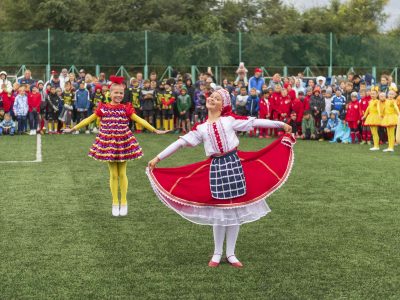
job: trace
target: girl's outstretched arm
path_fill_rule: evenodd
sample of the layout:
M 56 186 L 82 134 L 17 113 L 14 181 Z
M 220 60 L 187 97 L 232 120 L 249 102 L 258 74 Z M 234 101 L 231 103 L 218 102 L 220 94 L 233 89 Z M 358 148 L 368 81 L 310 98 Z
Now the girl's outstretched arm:
M 181 148 L 188 146 L 191 146 L 183 139 L 181 138 L 171 144 L 160 153 L 148 163 L 148 167 L 151 169 L 153 169 L 156 165 L 157 163 L 166 158 L 170 156 L 176 152 Z
M 134 113 L 130 116 L 131 120 L 138 123 L 148 130 L 157 134 L 164 134 L 168 132 L 169 131 L 163 131 L 155 129 L 152 125 L 145 120 L 141 118 L 137 115 Z
M 94 113 L 92 115 L 86 118 L 72 128 L 68 128 L 64 129 L 65 134 L 66 133 L 69 133 L 73 131 L 78 130 L 86 126 L 87 126 L 96 120 L 98 116 Z

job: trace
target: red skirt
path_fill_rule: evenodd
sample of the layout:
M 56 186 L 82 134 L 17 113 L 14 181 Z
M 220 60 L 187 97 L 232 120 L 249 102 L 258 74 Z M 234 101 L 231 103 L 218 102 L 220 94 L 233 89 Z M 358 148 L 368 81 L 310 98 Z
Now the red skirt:
M 185 218 L 195 223 L 210 225 L 235 225 L 253 221 L 265 215 L 270 211 L 265 199 L 284 184 L 290 173 L 294 161 L 293 148 L 296 140 L 289 134 L 285 134 L 266 147 L 256 152 L 249 152 L 237 151 L 242 164 L 246 183 L 246 194 L 237 198 L 225 199 L 214 199 L 211 194 L 209 176 L 212 158 L 192 164 L 173 168 L 156 168 L 152 170 L 147 169 L 147 175 L 156 194 L 162 202 Z

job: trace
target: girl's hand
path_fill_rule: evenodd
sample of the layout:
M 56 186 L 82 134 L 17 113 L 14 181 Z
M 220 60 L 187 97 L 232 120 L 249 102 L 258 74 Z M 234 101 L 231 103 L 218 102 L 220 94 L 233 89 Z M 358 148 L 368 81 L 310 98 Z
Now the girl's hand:
M 62 131 L 64 131 L 64 133 L 71 133 L 75 130 L 72 128 L 66 128 Z
M 287 133 L 291 133 L 292 131 L 292 127 L 290 126 L 291 125 L 285 124 L 283 128 L 286 134 Z
M 155 130 L 154 133 L 156 133 L 158 135 L 166 134 L 167 133 L 171 131 L 172 130 Z
M 158 162 L 161 160 L 156 156 L 157 157 L 153 158 L 150 162 L 149 160 L 148 167 L 151 169 L 149 170 L 153 170 Z

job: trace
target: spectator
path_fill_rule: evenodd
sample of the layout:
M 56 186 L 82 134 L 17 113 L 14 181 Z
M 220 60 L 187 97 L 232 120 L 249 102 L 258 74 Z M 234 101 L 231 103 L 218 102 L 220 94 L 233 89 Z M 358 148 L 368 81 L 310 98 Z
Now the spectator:
M 65 68 L 64 67 L 61 71 L 59 78 L 60 80 L 60 86 L 63 91 L 64 91 L 65 87 L 65 83 L 70 80 L 69 79 L 68 70 Z
M 186 132 L 190 131 L 190 116 L 189 114 L 192 103 L 192 101 L 187 93 L 187 89 L 184 86 L 181 90 L 181 95 L 178 96 L 177 101 L 177 106 L 179 114 L 180 121 L 180 125 L 182 129 L 182 133 L 186 133 Z
M 310 99 L 310 104 L 311 112 L 317 128 L 319 127 L 321 118 L 321 114 L 325 106 L 325 104 L 324 100 L 320 94 L 320 88 L 316 86 Z
M 328 113 L 324 111 L 321 115 L 321 119 L 320 126 L 318 131 L 319 141 L 323 141 L 326 139 L 327 139 L 326 131 L 328 123 Z
M 155 105 L 155 90 L 151 89 L 151 84 L 149 80 L 144 80 L 143 85 L 143 89 L 141 90 L 141 94 L 140 98 L 143 115 L 144 119 L 150 123 L 151 124 L 153 124 L 154 111 Z
M 12 91 L 12 87 L 11 80 L 10 82 L 7 78 L 7 73 L 5 71 L 1 71 L 0 74 L 0 94 L 4 91 L 8 93 L 11 93 Z
M 268 87 L 270 87 L 274 90 L 277 85 L 282 86 L 281 78 L 279 73 L 275 73 L 269 83 Z
M 249 79 L 249 83 L 248 88 L 249 93 L 251 94 L 251 90 L 254 88 L 256 89 L 257 95 L 260 95 L 262 90 L 262 87 L 265 83 L 265 81 L 263 77 L 261 77 L 262 73 L 262 71 L 260 68 L 256 68 L 254 72 L 254 76 Z
M 90 96 L 89 92 L 85 87 L 85 82 L 81 80 L 79 87 L 79 88 L 75 93 L 75 100 L 74 98 L 75 105 L 77 112 L 77 121 L 78 123 L 87 117 L 88 117 L 88 112 L 90 105 Z M 88 134 L 90 133 L 88 126 L 86 126 L 86 130 L 85 133 Z M 76 134 L 80 133 L 77 129 Z
M 325 109 L 324 107 L 324 112 L 326 112 L 329 117 L 331 111 L 333 98 L 332 95 L 332 90 L 330 87 L 326 89 L 326 91 L 324 99 Z
M 18 90 L 18 94 L 15 99 L 13 107 L 14 114 L 17 119 L 18 123 L 18 134 L 22 134 L 26 131 L 27 127 L 26 120 L 27 122 L 27 116 L 29 108 L 28 105 L 28 101 L 27 96 L 25 91 L 25 87 L 21 86 L 20 86 Z
M 144 82 L 143 75 L 141 72 L 139 72 L 136 74 L 136 78 L 138 82 L 139 88 L 141 88 L 141 90 L 144 86 Z
M 249 97 L 247 98 L 247 102 L 246 106 L 247 114 L 251 117 L 258 117 L 259 109 L 259 101 L 258 92 L 256 88 L 254 87 L 252 88 L 251 88 Z M 249 136 L 256 136 L 256 129 L 255 127 L 253 131 L 250 131 Z M 261 86 L 260 89 L 261 91 Z
M 314 120 L 310 112 L 311 111 L 305 111 L 303 116 L 302 125 L 302 133 L 301 138 L 304 140 L 313 140 L 316 138 L 315 131 L 315 127 Z
M 98 82 L 99 83 L 103 85 L 103 84 L 107 84 L 108 83 L 106 78 L 106 74 L 103 72 L 102 71 L 99 75 Z
M 248 86 L 248 80 L 247 75 L 248 71 L 245 67 L 243 62 L 240 62 L 239 66 L 236 71 L 237 76 L 235 80 L 236 84 L 238 82 L 242 82 L 243 86 Z
M 86 73 L 84 69 L 80 69 L 79 72 L 79 74 L 77 80 L 76 80 L 79 85 L 80 83 L 81 82 L 85 82 Z
M 42 97 L 37 87 L 35 85 L 32 89 L 32 92 L 28 94 L 29 119 L 30 135 L 36 135 L 38 129 L 40 110 L 42 101 Z
M 11 117 L 12 116 L 8 113 L 5 113 L 4 118 L 4 120 L 0 122 L 0 136 L 8 134 L 8 135 L 13 136 L 15 132 L 15 124 Z
M 27 83 L 30 87 L 31 86 L 35 84 L 35 80 L 32 78 L 31 71 L 28 69 L 27 69 L 24 74 L 24 76 L 18 79 L 18 83 L 21 85 L 26 85 Z

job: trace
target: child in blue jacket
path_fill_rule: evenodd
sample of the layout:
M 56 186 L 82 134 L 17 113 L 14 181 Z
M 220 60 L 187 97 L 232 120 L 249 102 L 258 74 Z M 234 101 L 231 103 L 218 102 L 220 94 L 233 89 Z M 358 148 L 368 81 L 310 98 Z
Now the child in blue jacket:
M 75 105 L 77 112 L 77 123 L 88 117 L 88 112 L 90 105 L 90 96 L 89 92 L 85 87 L 85 83 L 83 80 L 81 83 L 80 81 L 79 89 L 76 91 L 75 96 Z M 89 128 L 90 127 L 86 126 L 86 133 L 89 134 Z M 80 133 L 77 129 L 76 134 Z
M 259 107 L 259 101 L 260 103 L 259 97 L 258 97 L 256 88 L 252 88 L 250 91 L 250 94 L 248 98 L 247 99 L 246 108 L 248 116 L 256 117 L 257 118 L 258 117 Z M 254 130 L 249 133 L 249 136 L 256 136 L 256 127 Z

